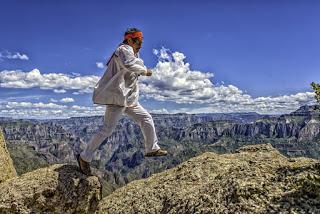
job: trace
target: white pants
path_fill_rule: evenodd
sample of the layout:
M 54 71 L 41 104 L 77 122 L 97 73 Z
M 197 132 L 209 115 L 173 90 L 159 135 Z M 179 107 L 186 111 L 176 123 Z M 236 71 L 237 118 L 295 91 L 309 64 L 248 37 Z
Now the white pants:
M 121 115 L 124 113 L 137 122 L 141 129 L 145 142 L 145 149 L 146 153 L 152 151 L 160 149 L 158 145 L 158 140 L 156 134 L 152 117 L 139 103 L 135 106 L 131 107 L 126 107 L 115 105 L 107 105 L 104 117 L 104 123 L 103 127 L 99 131 L 99 132 L 94 135 L 86 146 L 86 149 L 80 153 L 81 158 L 87 162 L 91 162 L 93 158 L 93 155 L 95 151 L 104 140 L 112 134 Z

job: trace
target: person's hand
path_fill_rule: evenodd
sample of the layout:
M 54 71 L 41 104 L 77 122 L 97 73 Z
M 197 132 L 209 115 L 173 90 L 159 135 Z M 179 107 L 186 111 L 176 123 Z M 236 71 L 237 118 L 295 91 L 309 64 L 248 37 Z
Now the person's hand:
M 151 76 L 152 74 L 152 70 L 148 69 L 147 68 L 147 72 L 146 76 Z

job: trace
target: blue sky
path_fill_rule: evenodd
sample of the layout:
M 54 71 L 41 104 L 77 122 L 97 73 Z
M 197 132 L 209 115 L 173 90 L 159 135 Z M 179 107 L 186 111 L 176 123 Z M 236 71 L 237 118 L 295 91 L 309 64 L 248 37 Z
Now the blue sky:
M 320 19 L 320 2 L 313 0 L 304 1 L 296 0 L 246 0 L 178 1 L 39 1 L 1 1 L 0 14 L 0 116 L 45 118 L 56 117 L 102 115 L 105 107 L 93 105 L 91 100 L 93 84 L 103 75 L 104 68 L 100 66 L 111 55 L 118 43 L 122 41 L 124 31 L 129 27 L 137 27 L 144 32 L 144 42 L 140 55 L 146 65 L 155 71 L 153 77 L 141 77 L 140 101 L 150 112 L 159 113 L 239 112 L 252 111 L 265 114 L 270 113 L 286 113 L 292 111 L 301 105 L 314 103 L 313 94 L 309 83 L 320 80 L 320 30 L 318 26 Z

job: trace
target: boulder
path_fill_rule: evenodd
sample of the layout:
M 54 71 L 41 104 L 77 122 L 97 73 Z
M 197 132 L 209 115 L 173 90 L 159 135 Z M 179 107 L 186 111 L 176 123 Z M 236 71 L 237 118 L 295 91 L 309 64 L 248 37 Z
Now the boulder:
M 55 164 L 48 167 L 38 169 L 24 174 L 20 176 L 6 181 L 0 184 L 0 214 L 13 213 L 25 214 L 30 213 L 93 213 L 95 210 L 101 197 L 101 186 L 97 177 L 93 176 L 86 176 L 79 171 L 77 166 L 65 164 Z

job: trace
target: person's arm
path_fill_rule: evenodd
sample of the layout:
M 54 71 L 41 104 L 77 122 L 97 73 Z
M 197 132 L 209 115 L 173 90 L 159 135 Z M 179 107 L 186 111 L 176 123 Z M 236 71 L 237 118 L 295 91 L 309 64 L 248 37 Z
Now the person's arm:
M 132 48 L 127 46 L 122 46 L 119 48 L 118 55 L 123 64 L 127 69 L 140 75 L 146 76 L 148 74 L 148 70 L 144 64 L 143 60 L 135 56 Z

